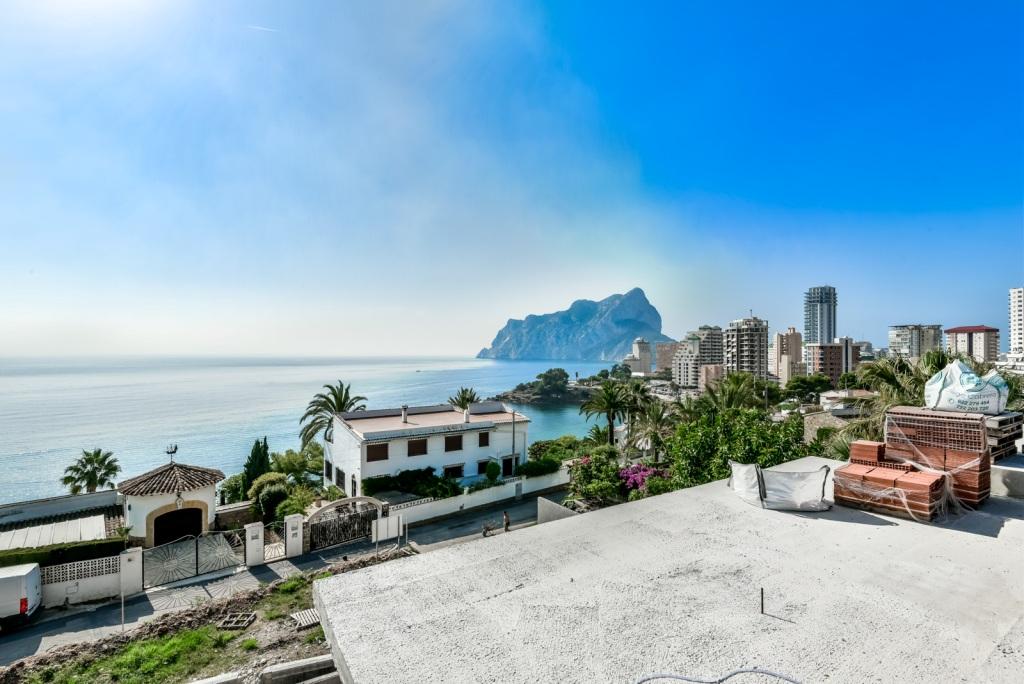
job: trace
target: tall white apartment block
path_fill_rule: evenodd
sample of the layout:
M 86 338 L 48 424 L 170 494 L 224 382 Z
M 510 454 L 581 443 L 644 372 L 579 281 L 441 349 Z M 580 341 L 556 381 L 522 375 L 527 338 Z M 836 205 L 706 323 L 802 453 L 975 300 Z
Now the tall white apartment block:
M 938 324 L 902 324 L 890 326 L 888 336 L 889 352 L 892 356 L 898 354 L 907 358 L 918 358 L 929 351 L 942 348 L 942 326 Z
M 677 343 L 676 352 L 672 361 L 672 372 L 673 382 L 677 385 L 684 388 L 693 388 L 698 387 L 700 365 L 700 350 L 701 340 L 697 335 L 692 333 Z
M 710 365 L 723 364 L 724 360 L 724 338 L 722 328 L 718 326 L 702 325 L 696 331 L 692 331 L 687 335 L 696 335 L 700 341 L 700 365 Z
M 768 379 L 768 322 L 756 317 L 733 320 L 724 332 L 724 364 L 726 373 L 746 372 L 762 379 Z
M 1024 356 L 1024 287 L 1018 287 L 1009 289 L 1009 351 L 1010 355 L 1019 356 Z
M 999 348 L 999 330 L 991 327 L 980 325 L 976 326 L 964 326 L 946 329 L 946 349 L 952 353 L 970 356 L 978 361 L 993 363 L 998 360 Z
M 828 285 L 810 287 L 804 296 L 804 331 L 803 340 L 804 344 L 817 343 L 830 343 L 836 336 L 836 313 L 838 301 L 836 289 Z

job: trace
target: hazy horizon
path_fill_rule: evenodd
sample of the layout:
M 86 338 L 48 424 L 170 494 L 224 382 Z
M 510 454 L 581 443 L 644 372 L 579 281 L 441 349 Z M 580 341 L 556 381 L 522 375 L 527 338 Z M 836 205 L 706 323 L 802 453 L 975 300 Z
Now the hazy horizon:
M 511 319 L 565 309 L 573 302 L 643 288 L 673 339 L 702 324 L 724 325 L 753 311 L 775 330 L 803 327 L 802 296 L 807 287 L 829 283 L 839 290 L 838 333 L 886 347 L 887 326 L 905 322 L 995 326 L 1007 348 L 1007 288 L 1024 285 L 1024 40 L 1024 6 L 1005 3 L 980 14 L 927 3 L 861 3 L 852 7 L 651 2 L 642 13 L 626 3 L 467 2 L 342 4 L 330 2 L 14 1 L 0 5 L 0 126 L 7 140 L 0 152 L 0 350 L 2 357 L 175 356 L 353 357 L 473 356 Z

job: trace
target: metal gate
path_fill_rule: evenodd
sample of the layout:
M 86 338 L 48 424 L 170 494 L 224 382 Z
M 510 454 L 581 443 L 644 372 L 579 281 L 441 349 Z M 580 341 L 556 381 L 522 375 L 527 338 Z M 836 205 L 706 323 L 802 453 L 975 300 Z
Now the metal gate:
M 280 559 L 286 557 L 284 522 L 275 522 L 265 525 L 264 534 L 264 561 L 267 562 Z
M 309 524 L 310 550 L 320 549 L 369 537 L 371 533 L 372 522 L 378 518 L 381 510 L 372 503 L 362 501 L 349 504 L 344 504 L 323 513 Z
M 186 536 L 178 540 L 148 549 L 144 549 L 142 553 L 143 563 L 143 586 L 147 588 L 164 584 L 195 576 L 197 572 L 197 554 L 196 537 Z
M 143 568 L 143 587 L 148 588 L 166 584 L 245 563 L 245 539 L 243 530 L 211 532 L 204 533 L 198 537 L 188 536 L 166 544 L 143 550 L 142 554 Z

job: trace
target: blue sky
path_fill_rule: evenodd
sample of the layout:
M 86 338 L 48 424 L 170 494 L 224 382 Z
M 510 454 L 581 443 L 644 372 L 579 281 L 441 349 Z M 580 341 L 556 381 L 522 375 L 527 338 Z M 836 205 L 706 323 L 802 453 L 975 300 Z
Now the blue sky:
M 640 285 L 663 314 L 666 333 L 676 336 L 701 323 L 725 323 L 752 310 L 778 329 L 802 323 L 802 291 L 825 282 L 839 288 L 839 332 L 883 344 L 888 324 L 915 321 L 1007 327 L 1007 288 L 1024 284 L 1024 11 L 1019 3 L 993 3 L 972 14 L 950 3 L 643 3 L 486 3 L 213 3 L 44 0 L 0 5 L 0 312 L 0 354 L 471 354 L 487 344 L 505 319 L 562 308 L 578 297 L 598 298 Z

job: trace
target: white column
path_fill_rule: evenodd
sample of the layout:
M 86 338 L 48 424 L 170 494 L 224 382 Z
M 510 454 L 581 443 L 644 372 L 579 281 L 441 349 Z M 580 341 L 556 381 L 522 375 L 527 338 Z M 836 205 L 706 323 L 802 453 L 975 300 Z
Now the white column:
M 259 522 L 246 524 L 244 528 L 245 540 L 245 561 L 247 566 L 263 565 L 265 561 L 264 526 Z
M 285 555 L 288 559 L 302 554 L 303 542 L 303 525 L 305 518 L 302 514 L 294 514 L 284 517 L 285 531 Z
M 120 585 L 122 595 L 127 596 L 141 592 L 143 588 L 143 564 L 142 549 L 138 547 L 133 547 L 120 552 Z

